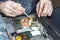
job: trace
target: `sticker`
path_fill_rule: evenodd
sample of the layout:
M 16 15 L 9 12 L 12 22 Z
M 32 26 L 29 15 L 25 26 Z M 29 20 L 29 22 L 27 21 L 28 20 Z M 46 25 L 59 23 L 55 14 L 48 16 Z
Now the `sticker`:
M 41 34 L 42 33 L 38 30 L 34 31 L 31 32 L 32 36 L 36 36 Z

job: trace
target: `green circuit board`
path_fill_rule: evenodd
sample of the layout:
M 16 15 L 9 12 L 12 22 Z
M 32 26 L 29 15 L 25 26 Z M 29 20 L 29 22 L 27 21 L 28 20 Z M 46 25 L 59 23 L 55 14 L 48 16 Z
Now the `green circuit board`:
M 22 36 L 18 34 L 25 34 L 27 36 L 27 40 L 37 40 L 37 39 L 34 39 L 38 37 L 38 40 L 50 40 L 50 39 L 47 33 L 47 31 L 45 30 L 45 28 L 42 26 L 42 24 L 40 23 L 34 15 L 30 15 L 31 18 L 34 20 L 31 22 L 31 25 L 26 28 L 25 28 L 21 25 L 21 20 L 27 18 L 26 16 L 16 17 L 16 18 L 4 18 L 5 22 L 6 22 L 6 24 L 10 23 L 15 30 L 16 33 L 13 34 L 17 34 L 15 35 L 15 38 L 16 36 Z M 14 36 L 14 35 L 13 36 Z M 39 36 L 39 37 L 38 36 Z

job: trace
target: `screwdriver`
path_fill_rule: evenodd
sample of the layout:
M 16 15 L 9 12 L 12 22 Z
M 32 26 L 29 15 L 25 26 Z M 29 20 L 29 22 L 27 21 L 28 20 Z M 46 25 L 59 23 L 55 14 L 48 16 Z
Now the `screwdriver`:
M 31 20 L 32 20 L 32 16 L 31 18 L 25 11 L 24 14 Z
M 29 19 L 30 17 L 29 16 L 25 11 L 24 13 Z

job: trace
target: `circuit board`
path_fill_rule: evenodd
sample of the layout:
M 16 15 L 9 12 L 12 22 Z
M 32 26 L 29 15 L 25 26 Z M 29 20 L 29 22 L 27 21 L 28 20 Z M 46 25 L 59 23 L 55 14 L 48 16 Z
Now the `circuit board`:
M 9 31 L 7 26 L 6 30 L 7 28 L 8 32 L 12 34 L 12 37 L 15 37 L 15 40 L 53 40 L 51 36 L 47 34 L 47 32 L 43 26 L 37 19 L 35 15 L 30 15 L 30 18 L 29 18 L 25 16 L 18 17 L 14 18 L 10 18 L 6 17 L 3 18 L 6 24 L 11 27 L 11 28 Z

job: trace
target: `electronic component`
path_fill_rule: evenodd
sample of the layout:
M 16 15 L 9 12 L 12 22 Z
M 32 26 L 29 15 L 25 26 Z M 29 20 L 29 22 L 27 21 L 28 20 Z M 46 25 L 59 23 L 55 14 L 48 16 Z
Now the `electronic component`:
M 15 37 L 16 40 L 27 40 L 28 38 L 26 34 L 24 33 L 12 33 L 13 35 L 11 36 Z
M 29 17 L 31 18 L 26 18 L 21 20 L 20 22 L 23 27 L 27 27 L 31 26 L 31 24 L 33 20 L 33 18 Z
M 22 40 L 21 36 L 16 36 L 16 40 Z

